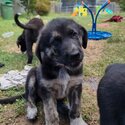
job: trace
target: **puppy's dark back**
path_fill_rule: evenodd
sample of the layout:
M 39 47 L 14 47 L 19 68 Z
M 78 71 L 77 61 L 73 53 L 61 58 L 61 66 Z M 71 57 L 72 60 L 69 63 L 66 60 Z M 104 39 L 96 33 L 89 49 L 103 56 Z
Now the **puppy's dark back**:
M 30 20 L 26 25 L 32 24 L 30 25 L 35 25 L 37 30 L 43 27 L 44 25 L 42 20 L 38 18 L 34 18 Z
M 102 79 L 104 79 L 108 81 L 115 82 L 119 82 L 120 81 L 119 85 L 120 84 L 122 84 L 122 81 L 125 81 L 125 64 L 114 64 L 110 65 L 106 68 L 105 73 Z M 105 85 L 107 83 L 106 81 Z M 119 79 L 121 80 L 118 80 Z

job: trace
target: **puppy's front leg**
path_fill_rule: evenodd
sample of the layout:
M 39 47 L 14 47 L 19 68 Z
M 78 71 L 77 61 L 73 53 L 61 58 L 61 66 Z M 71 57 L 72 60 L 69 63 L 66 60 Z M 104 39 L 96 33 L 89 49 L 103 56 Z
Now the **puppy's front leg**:
M 56 100 L 53 98 L 52 93 L 47 90 L 47 88 L 43 87 L 41 89 L 41 95 L 40 95 L 42 98 L 44 111 L 45 115 L 45 119 L 46 125 L 59 125 L 59 119 L 56 106 Z
M 36 99 L 36 89 L 35 85 L 36 81 L 35 70 L 35 68 L 32 68 L 29 72 L 27 77 L 26 84 L 26 95 L 27 109 L 27 115 L 26 115 L 29 120 L 34 120 L 36 118 L 37 114 Z
M 87 125 L 83 120 L 81 116 L 80 115 L 81 98 L 82 88 L 82 84 L 75 86 L 70 89 L 69 93 L 69 97 L 67 98 L 69 98 L 70 108 L 70 115 L 69 113 L 70 117 L 70 125 Z

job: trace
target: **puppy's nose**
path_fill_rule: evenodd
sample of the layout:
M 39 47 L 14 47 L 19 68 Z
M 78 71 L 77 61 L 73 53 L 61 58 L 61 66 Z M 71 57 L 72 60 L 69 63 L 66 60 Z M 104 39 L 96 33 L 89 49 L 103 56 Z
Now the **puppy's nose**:
M 70 59 L 72 60 L 76 60 L 80 59 L 80 52 L 76 52 L 71 54 L 70 55 Z

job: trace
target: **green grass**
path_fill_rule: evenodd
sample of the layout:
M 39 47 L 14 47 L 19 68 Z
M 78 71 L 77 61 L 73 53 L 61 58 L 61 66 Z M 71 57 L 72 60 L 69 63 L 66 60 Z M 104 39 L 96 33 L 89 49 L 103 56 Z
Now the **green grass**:
M 86 63 L 85 61 L 84 68 L 84 72 L 85 78 L 90 77 L 101 77 L 104 73 L 105 68 L 110 64 L 115 63 L 124 63 L 125 61 L 125 30 L 124 26 L 125 22 L 120 22 L 122 23 L 107 23 L 110 25 L 107 27 L 99 27 L 96 29 L 111 32 L 113 36 L 107 40 L 99 41 L 94 41 L 95 47 L 97 47 L 99 43 L 103 45 L 101 53 L 97 53 L 97 55 L 93 55 L 93 48 L 92 51 L 90 47 L 88 47 L 88 50 L 92 52 L 90 54 L 96 58 L 98 58 L 94 61 L 91 61 L 91 63 Z M 22 29 L 16 26 L 14 22 L 14 20 L 4 20 L 0 17 L 0 62 L 5 64 L 5 67 L 1 68 L 0 69 L 0 74 L 6 73 L 7 71 L 15 69 L 22 70 L 25 64 L 26 64 L 27 56 L 22 54 L 21 54 L 20 50 L 18 53 L 17 50 L 16 41 L 17 37 L 21 34 L 22 30 Z M 92 91 L 90 87 L 86 86 L 84 91 L 83 100 L 84 100 L 83 111 L 82 109 L 84 119 L 90 124 L 88 125 L 98 125 L 98 111 L 96 101 L 96 96 L 95 92 Z M 11 105 L 3 106 L 0 105 L 0 124 L 2 123 L 6 123 L 8 118 L 9 117 L 11 117 L 11 119 L 15 119 L 17 117 L 21 115 L 24 115 L 25 112 L 24 107 L 24 100 L 17 100 L 16 104 Z M 90 16 L 84 17 L 73 17 L 69 14 L 63 14 L 65 13 L 61 14 L 50 14 L 46 16 L 41 17 L 45 23 L 46 23 L 52 19 L 57 17 L 61 17 L 72 18 L 85 27 L 87 30 L 91 30 L 91 18 Z M 0 91 L 0 97 L 6 97 L 14 95 L 18 95 L 24 92 L 24 88 L 20 87 L 22 88 L 14 88 L 10 89 L 7 91 Z M 101 23 L 105 20 L 109 19 L 112 15 L 100 15 L 97 23 Z M 13 30 L 14 34 L 12 37 L 8 38 L 3 38 L 1 35 L 6 32 L 8 32 Z M 5 118 L 6 119 L 2 119 L 1 115 L 5 115 L 8 110 L 10 111 L 10 110 L 14 111 L 14 114 L 9 116 Z M 33 66 L 37 65 L 39 63 L 37 58 L 34 55 L 33 62 Z M 28 20 L 25 15 L 21 15 L 23 16 L 19 19 L 23 22 L 27 22 Z M 93 47 L 93 44 L 89 41 L 87 43 Z M 120 13 L 121 16 L 125 16 L 125 13 Z
M 15 70 L 16 69 L 21 70 L 25 67 L 23 66 L 26 65 L 27 57 L 25 53 L 25 55 L 20 53 L 21 54 L 17 53 L 12 52 L 14 53 L 12 53 L 0 51 L 0 62 L 4 63 L 5 65 L 5 67 L 4 68 L 0 68 L 0 74 L 1 74 L 5 73 L 10 70 Z M 33 65 L 37 65 L 38 63 L 38 61 L 34 55 L 33 61 Z

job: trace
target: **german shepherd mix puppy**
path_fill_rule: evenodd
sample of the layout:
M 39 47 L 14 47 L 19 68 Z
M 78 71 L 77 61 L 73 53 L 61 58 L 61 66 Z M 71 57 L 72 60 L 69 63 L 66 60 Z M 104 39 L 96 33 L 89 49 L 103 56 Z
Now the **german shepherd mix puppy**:
M 21 52 L 25 52 L 26 50 L 28 58 L 28 59 L 27 63 L 30 64 L 32 63 L 33 53 L 32 54 L 32 49 L 33 43 L 37 41 L 37 38 L 40 30 L 40 28 L 41 30 L 44 25 L 42 20 L 38 18 L 34 18 L 32 19 L 25 25 L 21 23 L 20 22 L 18 19 L 19 15 L 17 14 L 16 13 L 14 18 L 16 23 L 19 27 L 20 27 L 24 29 L 21 35 L 18 37 L 17 42 L 17 46 L 20 47 Z
M 81 26 L 71 19 L 59 18 L 55 19 L 54 19 L 47 24 L 41 31 L 38 38 L 38 44 L 36 50 L 36 54 L 39 59 L 41 63 L 41 65 L 35 68 L 32 68 L 29 72 L 26 82 L 26 91 L 25 96 L 27 104 L 27 118 L 30 120 L 35 119 L 37 115 L 37 108 L 36 106 L 37 100 L 41 100 L 43 104 L 43 107 L 45 115 L 45 121 L 46 125 L 59 125 L 59 118 L 58 114 L 57 109 L 61 110 L 63 107 L 62 111 L 67 111 L 68 116 L 70 120 L 70 125 L 87 125 L 83 120 L 80 114 L 81 98 L 83 78 L 83 56 L 84 58 L 83 48 L 85 49 L 87 46 L 87 32 L 84 27 Z M 68 111 L 66 105 L 65 107 L 64 105 L 63 99 L 67 99 L 69 103 L 69 108 Z M 0 103 L 6 103 L 8 102 L 4 100 L 0 100 Z M 14 97 L 11 101 L 15 101 Z M 60 102 L 61 99 L 62 103 L 58 103 Z
M 109 66 L 108 66 L 106 70 L 104 75 L 99 84 L 97 93 L 99 109 L 100 113 L 100 125 L 125 125 L 125 64 L 113 64 Z

